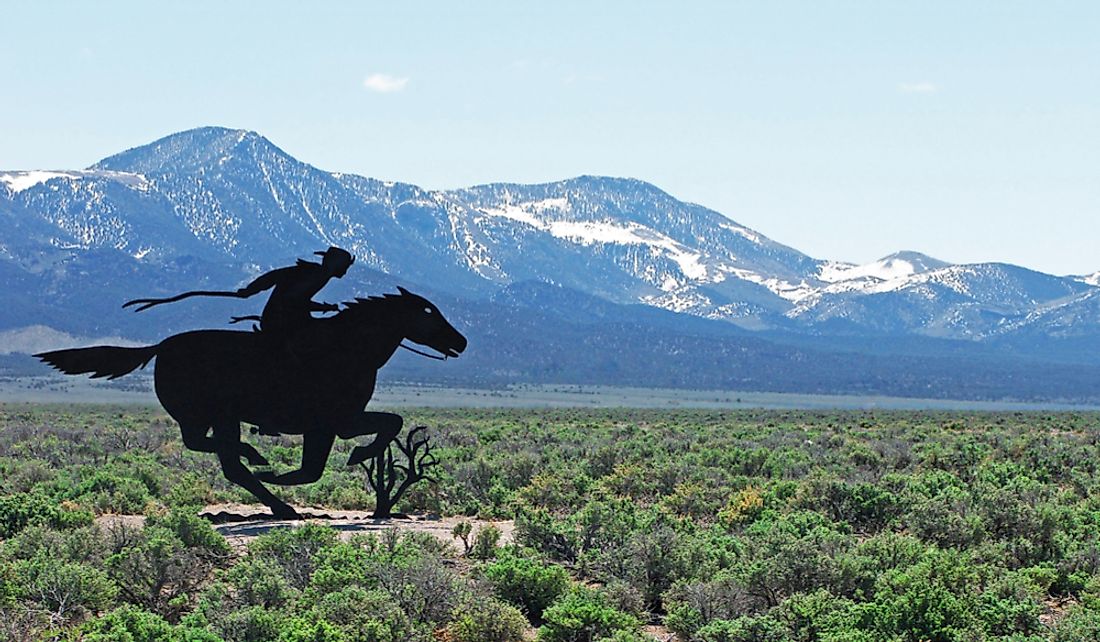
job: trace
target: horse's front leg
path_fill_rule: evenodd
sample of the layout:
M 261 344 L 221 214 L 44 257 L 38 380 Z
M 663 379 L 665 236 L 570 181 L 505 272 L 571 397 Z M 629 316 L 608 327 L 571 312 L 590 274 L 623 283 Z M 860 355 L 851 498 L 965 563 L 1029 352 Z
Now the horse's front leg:
M 260 481 L 279 485 L 295 485 L 316 482 L 322 475 L 334 441 L 335 435 L 330 432 L 323 432 L 306 432 L 303 437 L 303 453 L 301 467 L 296 470 L 278 475 L 268 472 L 262 472 L 256 475 Z
M 375 440 L 365 446 L 358 446 L 354 448 L 347 463 L 348 466 L 353 466 L 379 454 L 386 448 L 399 433 L 403 425 L 403 418 L 399 415 L 393 413 L 377 412 L 363 412 L 355 418 L 352 424 L 337 430 L 337 435 L 344 439 L 349 439 L 369 434 L 376 434 Z

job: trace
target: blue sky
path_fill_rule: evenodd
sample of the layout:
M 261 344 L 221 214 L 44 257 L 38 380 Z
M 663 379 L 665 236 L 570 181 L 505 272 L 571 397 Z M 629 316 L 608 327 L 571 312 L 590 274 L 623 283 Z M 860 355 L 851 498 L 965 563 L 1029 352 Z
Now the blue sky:
M 441 188 L 499 181 L 538 182 L 586 174 L 628 176 L 650 181 L 679 198 L 698 202 L 816 257 L 865 262 L 904 248 L 921 251 L 952 262 L 1005 261 L 1060 274 L 1100 270 L 1100 2 L 782 2 L 220 3 L 4 2 L 0 24 L 0 169 L 70 169 L 182 129 L 213 124 L 255 130 L 298 158 L 318 167 Z

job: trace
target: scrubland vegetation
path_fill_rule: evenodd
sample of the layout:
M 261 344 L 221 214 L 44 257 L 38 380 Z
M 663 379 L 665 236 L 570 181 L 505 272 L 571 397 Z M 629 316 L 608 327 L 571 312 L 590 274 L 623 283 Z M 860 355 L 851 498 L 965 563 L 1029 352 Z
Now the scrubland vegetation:
M 0 406 L 0 637 L 14 640 L 234 642 L 513 641 L 537 636 L 539 642 L 629 642 L 649 639 L 644 625 L 659 625 L 685 642 L 1089 641 L 1100 638 L 1100 415 L 1083 413 L 952 413 L 448 410 L 405 412 L 407 425 L 429 425 L 437 458 L 436 481 L 411 488 L 398 511 L 515 520 L 515 543 L 503 547 L 490 527 L 457 528 L 453 545 L 414 531 L 346 537 L 319 523 L 267 532 L 237 551 L 197 514 L 204 504 L 249 499 L 222 480 L 214 457 L 185 451 L 170 419 L 150 409 Z M 341 467 L 353 444 L 342 444 L 319 483 L 278 491 L 295 505 L 368 510 L 373 502 L 362 470 Z M 297 465 L 299 452 L 291 438 L 249 438 L 282 471 Z M 144 525 L 98 515 L 144 514 Z

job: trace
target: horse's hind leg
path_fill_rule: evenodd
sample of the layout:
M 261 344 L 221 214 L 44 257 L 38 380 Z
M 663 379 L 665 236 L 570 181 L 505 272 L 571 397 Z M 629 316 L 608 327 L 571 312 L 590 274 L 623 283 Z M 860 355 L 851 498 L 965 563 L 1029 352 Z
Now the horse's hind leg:
M 362 412 L 351 425 L 337 430 L 337 435 L 344 439 L 348 439 L 368 434 L 376 434 L 375 438 L 370 444 L 354 448 L 347 463 L 350 467 L 379 454 L 386 448 L 399 433 L 403 425 L 403 418 L 399 415 L 393 413 L 375 412 Z
M 187 449 L 198 452 L 211 453 L 216 452 L 216 441 L 212 438 L 207 436 L 208 429 L 205 423 L 193 422 L 180 422 L 182 440 Z M 265 466 L 270 464 L 252 445 L 237 441 L 238 457 L 244 457 L 252 466 Z
M 290 506 L 271 493 L 240 461 L 239 425 L 230 430 L 229 426 L 221 427 L 216 426 L 214 432 L 215 451 L 220 461 L 223 473 L 227 480 L 247 490 L 271 509 L 274 517 L 284 519 L 300 519 L 300 515 Z
M 322 475 L 326 464 L 335 438 L 334 434 L 323 432 L 310 432 L 303 435 L 303 453 L 301 467 L 297 470 L 275 476 L 266 472 L 258 474 L 257 478 L 264 482 L 282 485 L 293 485 L 311 483 L 318 480 Z

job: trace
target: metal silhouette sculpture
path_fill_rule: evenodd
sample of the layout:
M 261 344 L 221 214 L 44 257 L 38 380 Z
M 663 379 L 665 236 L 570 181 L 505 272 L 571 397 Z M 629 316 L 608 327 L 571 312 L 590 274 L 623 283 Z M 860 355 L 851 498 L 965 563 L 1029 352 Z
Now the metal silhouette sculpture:
M 308 267 L 299 272 L 271 271 L 237 293 L 272 287 L 286 299 L 276 307 L 269 302 L 255 330 L 199 330 L 173 335 L 155 345 L 140 347 L 100 346 L 47 352 L 34 355 L 63 373 L 115 379 L 145 366 L 155 357 L 154 380 L 156 394 L 163 408 L 179 423 L 185 448 L 217 454 L 226 479 L 246 489 L 271 509 L 275 518 L 298 519 L 298 513 L 266 488 L 263 484 L 292 485 L 309 483 L 320 479 L 336 437 L 350 439 L 375 434 L 373 442 L 353 449 L 347 465 L 355 465 L 373 459 L 374 476 L 382 480 L 387 503 L 385 514 L 407 486 L 392 494 L 395 466 L 404 473 L 405 480 L 425 478 L 427 442 L 418 444 L 409 434 L 409 466 L 395 465 L 389 447 L 404 425 L 400 414 L 363 411 L 374 392 L 377 373 L 406 339 L 437 351 L 442 358 L 460 356 L 468 340 L 447 321 L 433 303 L 400 287 L 399 293 L 355 299 L 333 316 L 316 319 L 303 310 L 320 310 L 310 299 L 328 280 L 296 281 L 297 276 L 314 270 Z M 240 423 L 256 425 L 262 434 L 303 435 L 303 456 L 299 469 L 286 473 L 252 472 L 240 459 L 255 467 L 269 464 L 254 447 L 240 441 Z M 147 307 L 192 296 L 213 294 L 207 292 L 129 302 Z
M 330 247 L 327 251 L 313 253 L 324 257 L 321 264 L 300 260 L 295 265 L 270 271 L 253 280 L 250 284 L 235 291 L 190 291 L 173 297 L 158 299 L 137 299 L 126 302 L 123 307 L 139 306 L 136 311 L 142 311 L 161 304 L 170 303 L 196 296 L 247 298 L 266 290 L 273 289 L 261 316 L 252 315 L 232 318 L 231 324 L 246 320 L 261 321 L 263 329 L 286 332 L 305 327 L 312 318 L 311 312 L 336 312 L 340 308 L 334 304 L 313 302 L 312 298 L 333 278 L 342 278 L 354 261 L 354 257 L 347 251 L 337 247 Z

